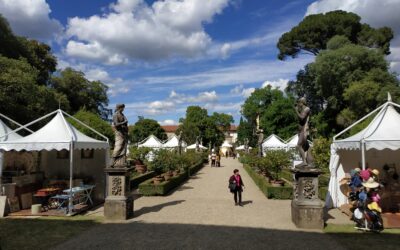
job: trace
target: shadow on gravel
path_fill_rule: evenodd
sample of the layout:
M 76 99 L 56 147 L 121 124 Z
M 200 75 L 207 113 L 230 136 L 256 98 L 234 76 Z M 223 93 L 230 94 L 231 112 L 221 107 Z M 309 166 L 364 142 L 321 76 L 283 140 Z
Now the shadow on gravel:
M 179 204 L 183 202 L 185 202 L 185 200 L 176 200 L 178 201 L 173 201 L 164 203 L 157 205 L 149 207 L 143 207 L 138 210 L 134 211 L 134 216 L 135 218 L 139 217 L 144 214 L 155 212 L 157 212 L 164 208 L 164 207 L 171 206 Z
M 244 206 L 250 204 L 252 204 L 254 202 L 251 200 L 247 201 L 242 201 L 242 205 Z
M 165 224 L 153 223 L 134 222 L 125 224 L 106 224 L 95 228 L 90 232 L 63 244 L 59 246 L 59 249 L 264 249 L 322 249 L 326 250 L 353 249 L 375 249 L 385 248 L 385 250 L 390 249 L 398 249 L 399 234 L 364 234 L 355 232 L 347 233 L 326 233 L 254 228 L 242 227 L 182 224 Z M 362 237 L 363 241 L 358 241 L 354 245 L 354 238 Z

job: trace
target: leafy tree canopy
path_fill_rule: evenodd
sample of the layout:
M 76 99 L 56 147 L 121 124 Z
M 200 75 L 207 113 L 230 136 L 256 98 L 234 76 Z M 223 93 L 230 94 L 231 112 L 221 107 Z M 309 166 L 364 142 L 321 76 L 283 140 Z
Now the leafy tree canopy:
M 99 107 L 105 107 L 108 103 L 107 91 L 108 87 L 100 81 L 90 81 L 86 79 L 83 72 L 77 71 L 71 68 L 67 68 L 59 72 L 59 76 L 53 76 L 51 80 L 51 87 L 57 91 L 66 95 L 70 104 L 70 112 L 76 112 L 83 107 L 90 112 L 99 113 Z
M 114 146 L 114 133 L 110 124 L 105 121 L 101 119 L 99 115 L 88 111 L 84 109 L 82 109 L 72 116 L 74 117 L 82 122 L 87 125 L 104 135 L 109 139 L 110 146 Z M 68 122 L 69 122 L 81 132 L 88 136 L 89 136 L 96 139 L 104 141 L 104 138 L 100 136 L 99 135 L 88 128 L 71 118 L 68 118 Z
M 339 10 L 321 14 L 310 15 L 304 18 L 298 25 L 294 27 L 288 32 L 283 34 L 280 38 L 277 44 L 279 50 L 278 59 L 283 60 L 287 57 L 295 58 L 302 52 L 304 52 L 316 55 L 322 50 L 326 50 L 328 41 L 334 36 L 339 35 L 346 37 L 352 44 L 357 44 L 371 48 L 376 48 L 381 50 L 385 54 L 390 54 L 390 41 L 393 37 L 393 33 L 391 29 L 386 27 L 375 29 L 366 24 L 362 24 L 358 15 Z
M 129 138 L 132 144 L 133 143 L 138 143 L 142 141 L 148 137 L 148 136 L 153 135 L 155 136 L 162 141 L 167 139 L 167 136 L 164 130 L 156 120 L 151 119 L 147 119 L 142 117 L 142 118 L 137 121 L 134 125 L 129 127 Z

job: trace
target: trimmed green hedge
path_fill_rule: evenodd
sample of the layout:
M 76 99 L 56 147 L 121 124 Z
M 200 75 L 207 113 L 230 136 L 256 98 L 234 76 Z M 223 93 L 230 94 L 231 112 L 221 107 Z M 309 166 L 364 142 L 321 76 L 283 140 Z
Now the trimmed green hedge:
M 258 174 L 248 165 L 244 163 L 243 167 L 251 177 L 256 184 L 265 195 L 268 199 L 292 199 L 293 195 L 293 186 L 275 187 L 271 186 L 267 181 L 264 176 Z M 319 185 L 319 197 L 321 200 L 325 200 L 328 191 L 328 187 Z M 292 180 L 291 172 L 287 170 L 283 170 L 281 176 L 288 180 Z M 325 182 L 326 177 L 322 176 Z
M 165 195 L 170 191 L 180 185 L 190 177 L 190 175 L 193 175 L 203 167 L 203 161 L 199 161 L 198 163 L 190 167 L 186 170 L 177 176 L 172 177 L 172 178 L 157 185 L 152 184 L 152 179 L 150 179 L 140 184 L 139 185 L 139 191 L 142 195 L 146 196 L 150 196 Z
M 246 164 L 243 165 L 244 168 L 251 177 L 256 184 L 265 195 L 267 198 L 272 199 L 292 199 L 293 187 L 284 186 L 282 187 L 274 187 L 269 183 L 267 181 L 264 176 L 262 176 L 256 173 L 251 167 Z
M 130 188 L 132 189 L 137 188 L 139 184 L 157 175 L 156 174 L 154 171 L 151 171 L 146 173 L 133 177 L 135 178 L 130 179 Z

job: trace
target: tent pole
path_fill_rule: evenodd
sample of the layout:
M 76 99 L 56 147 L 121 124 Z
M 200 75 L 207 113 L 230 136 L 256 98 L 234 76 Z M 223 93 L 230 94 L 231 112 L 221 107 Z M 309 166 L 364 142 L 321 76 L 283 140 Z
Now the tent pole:
M 74 156 L 73 149 L 74 151 L 73 142 L 71 142 L 70 145 L 70 187 L 68 209 L 68 214 L 71 215 L 73 211 L 72 211 L 74 207 L 73 202 L 73 195 L 72 191 L 73 179 L 73 164 Z
M 361 147 L 362 163 L 362 170 L 365 170 L 366 169 L 365 154 L 365 144 L 364 140 L 361 140 Z
M 3 166 L 4 160 L 4 151 L 2 150 L 0 150 L 0 196 L 4 195 L 3 194 L 2 179 Z

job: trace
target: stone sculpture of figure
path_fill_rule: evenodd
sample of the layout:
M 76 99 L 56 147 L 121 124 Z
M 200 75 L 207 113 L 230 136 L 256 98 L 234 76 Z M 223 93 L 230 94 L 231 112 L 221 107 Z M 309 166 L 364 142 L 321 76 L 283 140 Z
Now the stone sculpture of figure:
M 199 152 L 199 146 L 200 140 L 200 136 L 197 136 L 196 139 L 196 151 Z
M 263 153 L 262 145 L 264 138 L 263 130 L 261 128 L 260 130 L 259 122 L 260 124 L 259 120 L 260 118 L 259 114 L 257 114 L 256 121 L 256 132 L 258 140 L 258 156 L 261 157 L 262 157 L 262 151 Z
M 295 106 L 295 111 L 297 115 L 299 123 L 298 130 L 298 138 L 297 149 L 298 149 L 303 162 L 295 166 L 298 167 L 313 167 L 313 158 L 310 151 L 309 150 L 310 147 L 308 141 L 309 125 L 308 125 L 311 113 L 310 107 L 306 106 L 306 99 L 303 97 L 298 100 L 298 103 L 296 108 Z
M 117 104 L 116 107 L 115 112 L 113 116 L 113 127 L 115 134 L 115 143 L 113 152 L 112 156 L 113 160 L 111 167 L 115 168 L 126 167 L 127 163 L 126 161 L 126 157 L 128 141 L 128 121 L 123 112 L 125 105 L 123 104 Z
M 182 152 L 182 131 L 180 131 L 178 139 L 178 151 L 180 155 Z
M 245 138 L 244 141 L 244 148 L 246 153 L 249 153 L 249 148 L 248 144 L 249 142 L 248 138 Z

